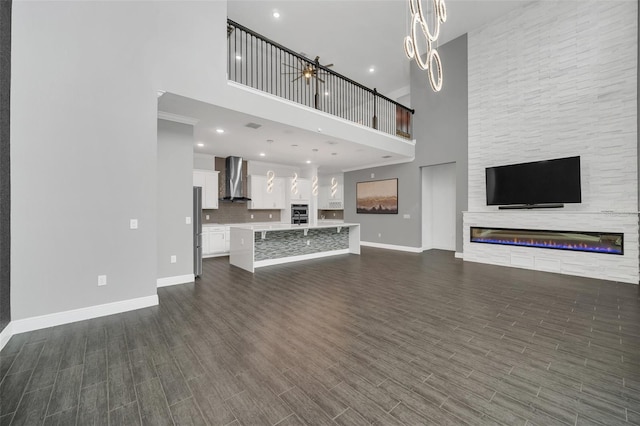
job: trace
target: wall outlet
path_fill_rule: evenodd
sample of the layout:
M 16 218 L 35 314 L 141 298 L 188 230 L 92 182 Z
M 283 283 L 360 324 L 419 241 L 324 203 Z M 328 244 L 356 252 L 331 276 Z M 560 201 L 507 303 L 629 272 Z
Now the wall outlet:
M 333 216 L 334 217 L 336 217 L 336 213 L 334 211 Z
M 252 219 L 254 219 L 254 214 L 251 214 L 250 217 Z
M 411 215 L 410 217 L 410 214 L 403 214 L 403 219 L 410 219 Z
M 370 176 L 372 179 L 375 178 L 375 173 L 371 173 Z
M 205 215 L 206 220 L 209 220 L 210 219 L 210 215 L 206 214 L 208 215 Z
M 272 215 L 270 212 L 269 217 L 269 219 L 272 219 Z
M 310 246 L 310 240 L 307 240 L 306 243 L 307 246 Z
M 188 225 L 192 224 L 191 223 L 191 217 L 186 217 L 185 219 L 185 223 Z
M 107 276 L 105 275 L 99 275 L 98 278 L 98 286 L 103 286 L 107 285 Z
M 378 233 L 378 238 L 381 238 L 382 234 L 380 233 Z
M 130 219 L 130 229 L 138 229 L 138 220 L 136 219 Z
M 177 262 L 177 256 L 175 255 L 173 255 L 170 257 L 170 261 L 172 264 Z

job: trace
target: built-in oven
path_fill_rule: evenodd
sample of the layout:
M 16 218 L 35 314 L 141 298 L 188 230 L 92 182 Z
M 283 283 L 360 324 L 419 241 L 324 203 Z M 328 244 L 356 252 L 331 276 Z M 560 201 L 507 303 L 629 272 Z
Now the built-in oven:
M 307 204 L 291 204 L 291 223 L 299 225 L 302 224 L 309 224 L 309 209 Z

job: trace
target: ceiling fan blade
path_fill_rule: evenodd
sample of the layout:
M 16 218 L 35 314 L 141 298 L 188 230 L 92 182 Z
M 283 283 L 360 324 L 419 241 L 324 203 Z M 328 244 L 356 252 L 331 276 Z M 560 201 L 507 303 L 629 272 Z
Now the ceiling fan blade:
M 328 64 L 324 65 L 323 66 L 327 68 L 334 66 L 333 62 L 332 64 Z
M 320 81 L 321 83 L 325 83 L 326 82 L 322 79 L 316 76 L 316 79 Z
M 282 63 L 282 65 L 292 68 L 296 70 L 300 70 L 299 69 L 297 66 L 291 65 L 287 63 Z
M 292 82 L 294 82 L 302 78 L 303 77 L 301 74 L 300 76 L 292 80 Z

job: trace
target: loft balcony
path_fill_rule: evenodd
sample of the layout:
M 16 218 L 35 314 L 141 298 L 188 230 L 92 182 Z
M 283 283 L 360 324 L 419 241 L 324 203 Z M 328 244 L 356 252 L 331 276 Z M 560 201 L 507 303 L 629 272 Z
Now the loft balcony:
M 322 65 L 317 57 L 312 60 L 281 45 L 229 19 L 227 25 L 228 62 L 227 67 L 229 80 L 278 97 L 360 124 L 387 134 L 406 139 L 412 139 L 412 116 L 414 111 L 378 93 L 376 89 L 370 89 L 330 69 L 330 65 Z

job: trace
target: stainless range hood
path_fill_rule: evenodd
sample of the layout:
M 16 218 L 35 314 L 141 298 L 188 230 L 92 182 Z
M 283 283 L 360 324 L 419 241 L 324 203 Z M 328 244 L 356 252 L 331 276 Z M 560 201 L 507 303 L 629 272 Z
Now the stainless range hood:
M 222 201 L 239 202 L 244 202 L 252 200 L 245 196 L 243 186 L 243 161 L 242 157 L 228 156 L 225 161 L 226 168 L 225 175 L 225 197 L 221 199 Z

